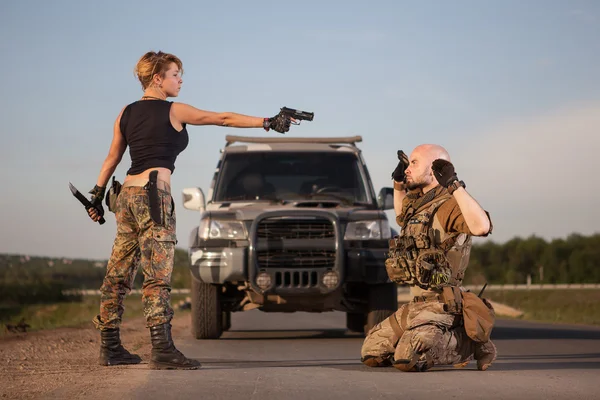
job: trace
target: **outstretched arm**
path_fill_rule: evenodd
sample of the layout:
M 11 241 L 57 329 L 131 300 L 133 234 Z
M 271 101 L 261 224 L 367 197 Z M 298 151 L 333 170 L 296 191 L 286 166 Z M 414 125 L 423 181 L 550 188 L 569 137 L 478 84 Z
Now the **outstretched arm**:
M 173 103 L 172 107 L 172 111 L 175 118 L 182 123 L 194 125 L 211 125 L 232 127 L 241 128 L 263 128 L 264 118 L 251 116 L 230 112 L 216 112 L 201 110 L 189 105 L 181 103 Z
M 292 119 L 287 115 L 282 112 L 271 118 L 264 118 L 251 116 L 230 112 L 216 112 L 201 110 L 186 104 L 180 103 L 173 103 L 171 110 L 171 114 L 173 118 L 183 124 L 200 125 L 208 125 L 223 126 L 239 128 L 263 128 L 268 131 L 272 129 L 280 133 L 284 133 L 289 131 Z

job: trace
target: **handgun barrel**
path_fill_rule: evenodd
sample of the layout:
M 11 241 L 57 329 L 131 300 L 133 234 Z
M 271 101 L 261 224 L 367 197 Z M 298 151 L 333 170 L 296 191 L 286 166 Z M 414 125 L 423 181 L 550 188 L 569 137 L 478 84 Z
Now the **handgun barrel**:
M 283 113 L 295 119 L 312 121 L 314 117 L 314 113 L 310 112 L 302 111 L 285 107 L 284 107 L 280 109 Z

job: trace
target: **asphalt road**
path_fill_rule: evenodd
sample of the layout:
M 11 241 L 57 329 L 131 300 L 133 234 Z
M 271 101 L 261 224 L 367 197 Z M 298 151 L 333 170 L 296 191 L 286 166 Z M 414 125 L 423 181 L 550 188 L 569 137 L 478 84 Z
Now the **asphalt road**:
M 123 398 L 146 399 L 310 399 L 583 399 L 600 398 L 600 328 L 552 325 L 505 320 L 499 321 L 492 334 L 499 351 L 499 358 L 487 372 L 478 371 L 474 361 L 464 370 L 440 366 L 426 373 L 403 373 L 393 368 L 370 369 L 359 362 L 362 336 L 345 332 L 345 315 L 341 313 L 310 314 L 306 313 L 271 314 L 255 311 L 233 314 L 232 329 L 219 340 L 197 341 L 189 334 L 176 336 L 176 344 L 185 355 L 201 360 L 204 368 L 194 371 L 153 371 L 142 365 L 123 370 L 104 394 L 108 398 Z

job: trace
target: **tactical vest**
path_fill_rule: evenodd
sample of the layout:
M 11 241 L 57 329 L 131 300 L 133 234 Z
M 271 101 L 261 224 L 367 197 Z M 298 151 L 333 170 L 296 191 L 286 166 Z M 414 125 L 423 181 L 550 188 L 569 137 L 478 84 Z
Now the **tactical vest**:
M 448 233 L 444 231 L 443 226 L 436 216 L 437 209 L 452 196 L 445 189 L 438 187 L 417 199 L 411 198 L 404 204 L 401 214 L 401 234 L 391 239 L 388 257 L 385 262 L 387 273 L 392 281 L 403 284 L 414 285 L 426 290 L 433 289 L 440 289 L 446 286 L 461 286 L 469 260 L 471 245 L 471 236 L 464 233 Z

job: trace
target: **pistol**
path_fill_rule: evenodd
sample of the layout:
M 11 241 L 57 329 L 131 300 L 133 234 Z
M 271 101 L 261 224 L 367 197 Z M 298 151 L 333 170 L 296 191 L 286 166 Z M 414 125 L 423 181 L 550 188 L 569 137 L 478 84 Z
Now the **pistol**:
M 314 113 L 310 112 L 302 111 L 285 107 L 283 107 L 280 109 L 283 114 L 292 118 L 296 120 L 305 120 L 312 121 L 314 117 Z

